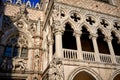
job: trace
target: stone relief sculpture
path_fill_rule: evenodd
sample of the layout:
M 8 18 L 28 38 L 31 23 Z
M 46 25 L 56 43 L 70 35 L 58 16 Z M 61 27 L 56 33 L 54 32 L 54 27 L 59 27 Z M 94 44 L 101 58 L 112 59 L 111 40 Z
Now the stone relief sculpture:
M 54 59 L 50 65 L 49 73 L 50 77 L 50 80 L 64 80 L 63 71 L 63 66 L 61 61 L 57 59 Z
M 26 68 L 26 61 L 22 59 L 17 59 L 13 60 L 13 70 L 20 70 L 24 71 Z

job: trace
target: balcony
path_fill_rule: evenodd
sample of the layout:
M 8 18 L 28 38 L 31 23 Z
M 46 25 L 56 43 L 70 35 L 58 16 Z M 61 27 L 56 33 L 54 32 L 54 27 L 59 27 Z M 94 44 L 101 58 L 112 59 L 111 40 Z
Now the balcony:
M 113 56 L 112 56 L 109 54 L 98 53 L 100 54 L 98 56 L 95 52 L 91 52 L 83 51 L 80 53 L 79 54 L 77 50 L 65 49 L 63 49 L 63 55 L 64 59 L 75 60 L 80 60 L 88 62 L 99 62 L 105 64 L 113 64 L 114 62 L 114 61 L 117 63 L 115 64 L 120 64 L 120 56 L 115 56 L 115 60 L 114 60 Z

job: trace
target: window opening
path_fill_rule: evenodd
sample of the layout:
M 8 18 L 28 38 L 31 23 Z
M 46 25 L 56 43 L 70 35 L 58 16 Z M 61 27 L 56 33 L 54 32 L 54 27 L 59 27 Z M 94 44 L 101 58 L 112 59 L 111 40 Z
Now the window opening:
M 72 29 L 70 24 L 68 23 L 66 23 L 65 30 L 65 31 L 62 37 L 63 47 L 64 48 L 68 49 L 72 49 L 77 50 L 76 41 L 76 39 L 73 35 L 73 31 L 74 33 L 73 29 Z
M 113 47 L 115 54 L 116 55 L 120 55 L 120 44 L 117 42 L 119 41 L 115 34 L 113 32 L 111 33 L 112 35 L 112 39 L 113 37 L 112 42 Z
M 105 41 L 104 40 L 105 37 L 103 33 L 98 29 L 97 31 L 99 32 L 97 32 L 98 36 L 97 40 L 99 52 L 102 53 L 106 54 L 110 54 L 107 42 Z
M 94 51 L 93 44 L 91 39 L 89 38 L 90 34 L 85 27 L 82 27 L 82 34 L 80 39 L 81 39 L 82 50 L 85 51 L 95 52 Z

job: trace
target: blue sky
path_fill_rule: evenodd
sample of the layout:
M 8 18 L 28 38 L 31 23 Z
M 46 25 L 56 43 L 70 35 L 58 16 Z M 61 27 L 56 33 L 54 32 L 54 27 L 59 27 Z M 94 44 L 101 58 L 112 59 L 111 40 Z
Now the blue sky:
M 31 5 L 33 5 L 34 3 L 34 5 L 38 2 L 40 2 L 40 0 L 30 0 L 31 1 Z M 14 3 L 18 0 L 12 0 L 13 4 Z M 22 0 L 22 2 L 27 2 L 28 0 Z M 7 0 L 2 0 L 5 1 Z

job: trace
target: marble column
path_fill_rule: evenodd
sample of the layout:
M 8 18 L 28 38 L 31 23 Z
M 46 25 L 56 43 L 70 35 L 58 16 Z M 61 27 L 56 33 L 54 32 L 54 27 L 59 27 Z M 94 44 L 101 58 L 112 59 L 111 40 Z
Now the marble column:
M 115 53 L 114 52 L 113 47 L 111 41 L 112 43 L 112 37 L 108 37 L 104 39 L 108 44 L 109 49 L 111 57 L 112 57 L 112 62 L 115 63 L 116 63 Z
M 95 53 L 95 61 L 100 62 L 99 52 L 97 42 L 97 34 L 91 34 L 90 37 L 92 40 Z
M 81 43 L 80 37 L 82 33 L 81 31 L 76 31 L 75 30 L 74 35 L 76 38 L 77 50 L 77 58 L 81 60 L 83 60 L 82 56 L 82 52 Z
M 60 28 L 56 29 L 55 30 L 55 57 L 59 58 L 63 57 L 62 44 L 62 36 L 63 30 Z

